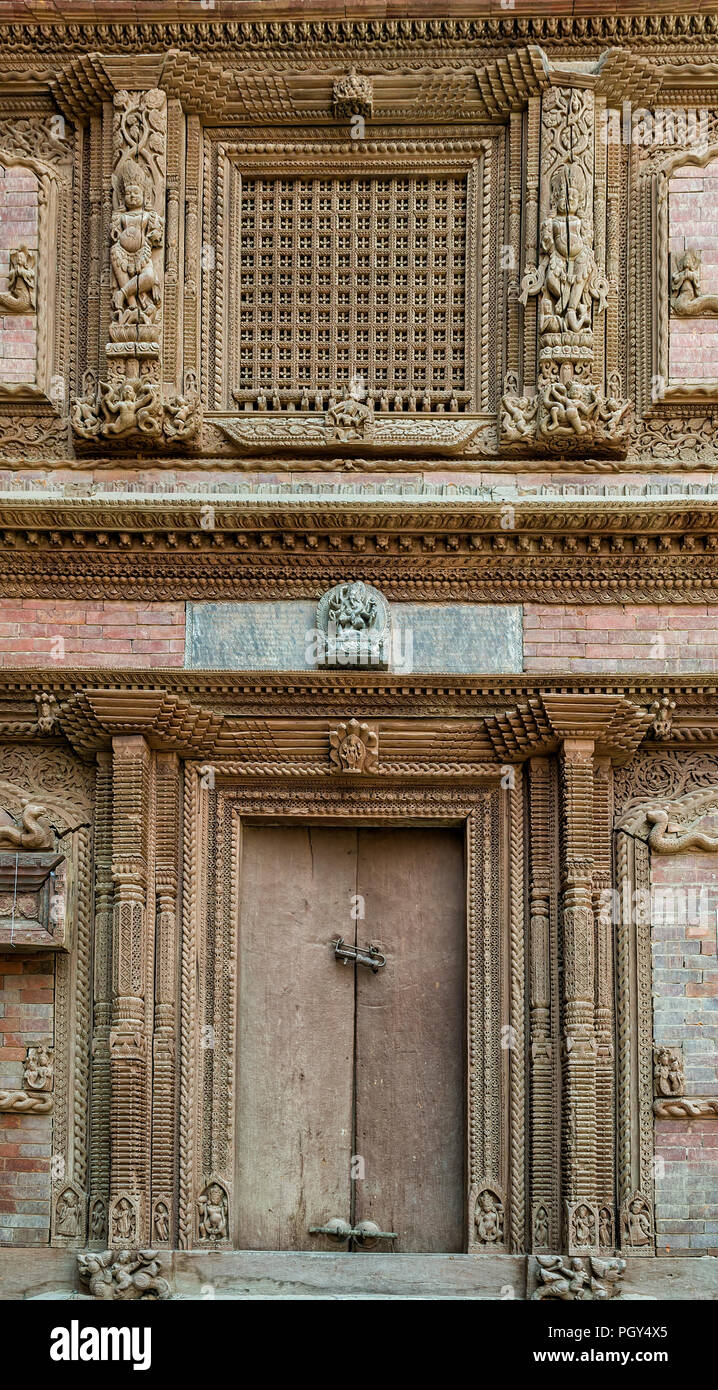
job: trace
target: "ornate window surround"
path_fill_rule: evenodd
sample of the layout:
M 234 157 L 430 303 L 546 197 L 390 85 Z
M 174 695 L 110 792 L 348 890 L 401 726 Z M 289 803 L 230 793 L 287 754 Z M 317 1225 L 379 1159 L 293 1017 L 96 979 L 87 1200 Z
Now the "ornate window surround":
M 57 411 L 63 410 L 68 392 L 68 382 L 57 376 L 57 364 L 62 361 L 61 343 L 63 338 L 63 327 L 58 314 L 58 305 L 64 304 L 64 317 L 68 315 L 69 307 L 62 272 L 62 255 L 58 253 L 59 229 L 66 216 L 69 199 L 69 185 L 58 169 L 29 155 L 0 148 L 0 165 L 10 168 L 25 168 L 38 179 L 37 355 L 35 383 L 12 383 L 0 380 L 0 402 L 25 403 L 47 402 Z
M 670 261 L 669 188 L 671 175 L 676 169 L 688 166 L 702 168 L 718 158 L 718 143 L 711 143 L 700 151 L 683 150 L 671 156 L 655 176 L 654 215 L 654 230 L 657 265 L 657 284 L 655 292 L 655 305 L 657 328 L 655 344 L 654 373 L 664 384 L 660 401 L 668 404 L 677 403 L 718 404 L 718 381 L 696 382 L 680 382 L 670 379 L 669 341 L 670 327 Z

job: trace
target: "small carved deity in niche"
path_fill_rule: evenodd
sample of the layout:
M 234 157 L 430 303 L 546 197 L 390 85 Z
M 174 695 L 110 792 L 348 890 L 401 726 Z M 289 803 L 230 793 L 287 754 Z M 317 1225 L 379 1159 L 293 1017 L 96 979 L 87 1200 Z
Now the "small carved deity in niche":
M 475 1217 L 475 1223 L 478 1241 L 483 1244 L 501 1244 L 503 1240 L 503 1207 L 498 1197 L 488 1188 L 480 1192 L 478 1196 Z
M 165 1202 L 159 1201 L 155 1208 L 153 1220 L 153 1237 L 159 1243 L 168 1243 L 169 1239 L 169 1213 L 168 1208 Z
M 80 1216 L 80 1198 L 73 1188 L 68 1187 L 58 1197 L 56 1209 L 55 1231 L 58 1236 L 75 1237 L 79 1234 Z
M 36 1091 L 48 1091 L 52 1090 L 53 1072 L 53 1054 L 50 1048 L 43 1046 L 28 1047 L 26 1060 L 24 1066 L 23 1083 L 25 1090 Z
M 153 248 L 161 246 L 163 235 L 163 219 L 149 207 L 151 180 L 137 160 L 128 157 L 123 163 L 118 179 L 124 206 L 112 215 L 110 230 L 112 243 L 110 257 L 116 287 L 112 302 L 121 324 L 151 324 L 156 320 L 160 303 L 160 290 L 153 258 Z
M 599 1213 L 599 1245 L 604 1249 L 613 1247 L 613 1220 L 610 1208 L 606 1207 L 601 1207 Z
M 136 1216 L 132 1203 L 126 1198 L 121 1198 L 112 1212 L 112 1228 L 113 1240 L 131 1242 L 136 1239 Z
M 356 633 L 368 630 L 376 623 L 378 612 L 376 600 L 362 580 L 340 585 L 338 593 L 330 601 L 327 612 L 328 621 L 335 624 L 336 628 L 342 632 L 350 631 Z
M 335 729 L 330 731 L 330 760 L 335 770 L 350 773 L 356 773 L 372 771 L 376 768 L 378 749 L 378 734 L 365 723 L 360 724 L 356 719 L 351 719 L 348 724 L 342 723 Z
M 683 317 L 697 317 L 718 315 L 718 294 L 702 294 L 700 284 L 701 251 L 696 248 L 688 248 L 684 252 L 675 254 L 671 257 L 671 307 L 674 314 Z
M 573 1244 L 582 1247 L 587 1247 L 595 1244 L 595 1217 L 588 1206 L 581 1204 L 576 1209 L 574 1215 L 574 1237 Z
M 543 1247 L 549 1245 L 549 1223 L 548 1214 L 546 1208 L 542 1205 L 537 1210 L 535 1214 L 534 1231 L 534 1244 L 538 1247 Z
M 649 1246 L 652 1240 L 652 1226 L 649 1207 L 644 1198 L 637 1194 L 627 1202 L 623 1217 L 624 1237 L 624 1245 L 633 1248 L 639 1248 Z
M 44 692 L 34 695 L 38 713 L 37 722 L 38 733 L 45 734 L 52 732 L 57 724 L 59 711 L 57 699 L 54 695 Z
M 96 1199 L 92 1205 L 90 1219 L 90 1240 L 99 1242 L 104 1239 L 106 1234 L 106 1226 L 105 1207 L 102 1199 Z
M 199 1234 L 201 1239 L 209 1241 L 218 1241 L 228 1237 L 228 1204 L 226 1191 L 219 1182 L 211 1182 L 200 1196 L 199 1201 Z
M 684 1072 L 682 1056 L 677 1050 L 661 1047 L 654 1050 L 654 1092 L 657 1097 L 682 1096 L 684 1092 Z

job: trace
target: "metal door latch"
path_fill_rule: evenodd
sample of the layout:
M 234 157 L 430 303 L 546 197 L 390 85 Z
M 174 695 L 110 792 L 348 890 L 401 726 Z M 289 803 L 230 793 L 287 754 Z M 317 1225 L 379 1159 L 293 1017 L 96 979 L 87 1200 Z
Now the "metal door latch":
M 353 1238 L 357 1244 L 369 1247 L 375 1242 L 381 1239 L 397 1240 L 397 1233 L 382 1231 L 372 1220 L 363 1220 L 354 1228 L 349 1222 L 340 1218 L 332 1218 L 323 1226 L 315 1226 L 308 1229 L 310 1234 L 327 1236 L 338 1243 L 343 1243 Z
M 370 967 L 374 973 L 386 965 L 386 956 L 374 945 L 358 947 L 346 943 L 340 938 L 331 943 L 334 948 L 335 957 L 345 965 L 352 961 Z

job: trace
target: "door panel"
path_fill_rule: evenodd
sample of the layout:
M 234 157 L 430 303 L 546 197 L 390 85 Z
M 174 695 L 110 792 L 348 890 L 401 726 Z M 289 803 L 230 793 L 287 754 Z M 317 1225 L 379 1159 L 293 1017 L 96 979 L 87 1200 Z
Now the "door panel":
M 322 1243 L 308 1234 L 308 1227 L 349 1211 L 353 1116 L 354 970 L 339 968 L 329 947 L 339 924 L 347 921 L 350 897 L 356 892 L 356 834 L 338 829 L 245 827 L 243 832 L 239 946 L 238 1129 L 238 1244 L 244 1249 L 322 1249 Z
M 357 1222 L 365 1218 L 398 1233 L 398 1252 L 455 1252 L 464 1249 L 464 1116 L 465 910 L 462 833 L 450 829 L 353 830 L 298 827 L 243 828 L 239 937 L 237 1241 L 241 1249 L 337 1250 L 326 1238 L 311 1236 L 308 1229 L 334 1216 Z M 388 959 L 380 971 L 337 962 L 330 945 L 340 934 L 349 943 L 379 942 Z M 354 923 L 350 908 L 355 893 L 364 898 L 364 917 Z M 364 1176 L 351 1181 L 351 1154 L 364 1159 Z
M 361 830 L 358 835 L 358 887 L 365 900 L 364 940 L 380 942 L 388 964 L 375 975 L 359 966 L 357 973 L 356 1153 L 365 1159 L 365 1180 L 354 1183 L 356 1220 L 367 1218 L 398 1234 L 398 1252 L 454 1252 L 464 1250 L 464 1109 L 465 917 L 463 838 L 459 830 Z

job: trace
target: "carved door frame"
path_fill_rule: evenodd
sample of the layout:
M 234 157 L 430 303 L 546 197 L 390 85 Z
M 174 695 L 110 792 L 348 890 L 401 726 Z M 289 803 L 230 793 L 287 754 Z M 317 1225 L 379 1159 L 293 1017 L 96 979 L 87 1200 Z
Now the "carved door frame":
M 213 764 L 210 787 L 205 764 L 185 763 L 179 1163 L 179 1248 L 232 1248 L 235 1224 L 234 1083 L 236 1072 L 236 978 L 242 822 L 262 823 L 376 826 L 464 826 L 465 839 L 467 975 L 466 1249 L 470 1253 L 525 1249 L 525 990 L 524 967 L 523 780 L 519 767 L 505 788 L 499 767 L 483 776 L 442 785 L 437 779 L 395 779 L 331 775 L 315 780 L 287 772 L 262 784 L 239 775 L 230 763 Z M 224 1233 L 209 1239 L 199 1228 L 200 1201 L 211 1182 L 223 1187 L 228 1215 Z M 486 1191 L 499 1214 L 498 1239 L 482 1243 L 474 1219 L 479 1196 Z

